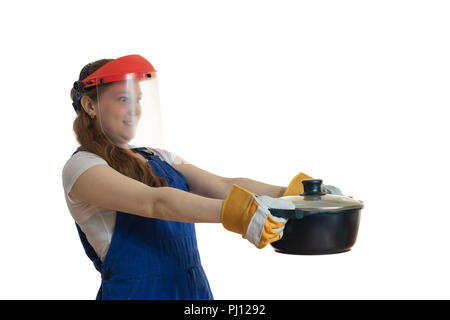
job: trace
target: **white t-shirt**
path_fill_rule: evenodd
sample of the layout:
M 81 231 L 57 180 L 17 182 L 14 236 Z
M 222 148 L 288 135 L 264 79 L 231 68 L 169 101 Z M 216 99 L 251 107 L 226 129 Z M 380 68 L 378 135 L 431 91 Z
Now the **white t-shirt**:
M 84 151 L 79 151 L 68 160 L 62 170 L 62 178 L 65 197 L 68 208 L 73 218 L 77 223 L 85 234 L 88 241 L 95 251 L 100 259 L 103 261 L 110 245 L 114 229 L 116 218 L 116 212 L 112 210 L 92 205 L 85 202 L 74 199 L 69 196 L 69 192 L 79 176 L 85 171 L 91 167 L 98 165 L 110 166 L 104 159 L 95 154 Z M 176 154 L 163 149 L 153 148 L 148 148 L 152 151 L 161 159 L 167 162 L 171 165 L 183 162 L 189 163 L 176 155 Z

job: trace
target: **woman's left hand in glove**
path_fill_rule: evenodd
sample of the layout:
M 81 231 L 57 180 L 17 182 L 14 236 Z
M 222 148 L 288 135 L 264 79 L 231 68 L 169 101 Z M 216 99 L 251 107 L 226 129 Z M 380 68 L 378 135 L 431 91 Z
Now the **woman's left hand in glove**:
M 310 176 L 301 172 L 300 172 L 292 179 L 285 191 L 283 195 L 283 196 L 298 195 L 302 193 L 303 193 L 303 187 L 302 180 L 309 179 L 315 179 Z M 322 192 L 324 192 L 328 194 L 332 194 L 343 195 L 340 189 L 334 186 L 330 185 L 323 185 L 322 183 L 321 189 L 322 187 Z

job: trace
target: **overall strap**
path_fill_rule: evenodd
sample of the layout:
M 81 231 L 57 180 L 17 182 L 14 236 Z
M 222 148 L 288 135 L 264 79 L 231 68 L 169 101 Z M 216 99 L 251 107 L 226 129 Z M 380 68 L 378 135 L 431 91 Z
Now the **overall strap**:
M 79 147 L 78 147 L 74 153 L 73 152 L 72 156 L 75 154 L 80 151 L 84 151 L 83 150 L 81 146 Z

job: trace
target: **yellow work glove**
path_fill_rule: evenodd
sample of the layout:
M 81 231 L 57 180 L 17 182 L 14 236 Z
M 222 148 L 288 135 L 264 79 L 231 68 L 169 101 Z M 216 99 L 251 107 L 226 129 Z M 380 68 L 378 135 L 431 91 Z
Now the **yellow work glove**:
M 303 185 L 301 181 L 307 179 L 315 179 L 311 177 L 301 172 L 300 172 L 292 179 L 284 193 L 283 196 L 299 195 L 299 194 L 303 193 Z
M 311 177 L 301 172 L 300 172 L 292 179 L 284 193 L 283 196 L 298 195 L 304 192 L 302 180 L 309 179 L 315 179 Z M 322 184 L 321 186 L 321 190 L 326 193 L 329 194 L 334 194 L 343 195 L 340 189 L 334 186 L 330 185 L 326 185 Z
M 288 200 L 261 195 L 257 195 L 233 183 L 232 188 L 223 204 L 221 212 L 221 220 L 224 227 L 228 230 L 239 234 L 260 249 L 270 243 L 281 239 L 283 232 L 284 226 L 287 220 L 283 218 L 272 216 L 268 208 L 287 209 L 294 209 L 295 205 Z

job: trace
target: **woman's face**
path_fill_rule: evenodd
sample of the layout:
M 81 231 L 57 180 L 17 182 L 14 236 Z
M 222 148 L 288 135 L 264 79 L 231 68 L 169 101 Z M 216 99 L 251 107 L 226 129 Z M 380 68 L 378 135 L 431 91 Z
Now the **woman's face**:
M 112 143 L 121 147 L 126 147 L 126 144 L 133 139 L 136 133 L 136 128 L 141 115 L 141 108 L 140 101 L 142 97 L 142 93 L 138 81 L 118 81 L 109 84 L 101 90 L 98 99 L 98 104 L 99 124 L 105 135 Z

